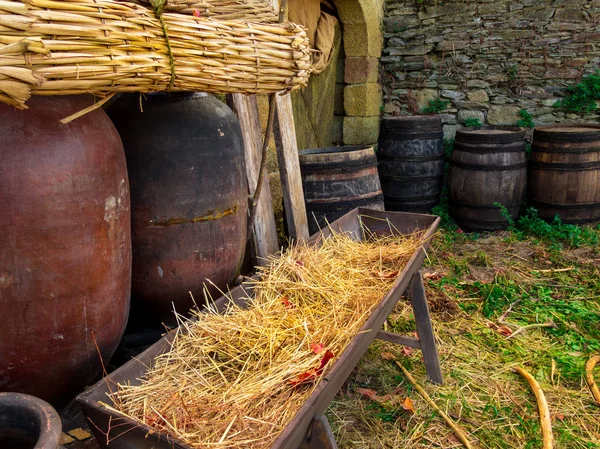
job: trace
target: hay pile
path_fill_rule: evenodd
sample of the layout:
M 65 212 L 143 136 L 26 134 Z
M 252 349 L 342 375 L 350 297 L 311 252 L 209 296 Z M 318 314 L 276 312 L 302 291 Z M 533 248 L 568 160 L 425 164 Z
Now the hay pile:
M 413 253 L 423 242 L 420 234 L 404 237 L 377 237 L 365 242 L 357 242 L 342 234 L 334 234 L 318 249 L 305 246 L 294 246 L 262 270 L 262 280 L 255 285 L 255 299 L 249 299 L 250 308 L 244 309 L 232 306 L 222 315 L 212 312 L 197 314 L 197 321 L 182 323 L 170 351 L 157 358 L 156 363 L 137 386 L 120 385 L 111 396 L 115 406 L 109 408 L 170 435 L 194 448 L 209 448 L 269 447 L 298 411 L 335 360 L 343 351 L 364 324 L 370 313 L 387 292 Z
M 291 23 L 267 24 L 233 21 L 218 21 L 180 14 L 163 13 L 160 21 L 152 10 L 135 4 L 108 0 L 0 0 L 0 101 L 19 108 L 26 108 L 25 103 L 31 95 L 61 95 L 91 93 L 103 95 L 115 92 L 198 91 L 213 93 L 270 93 L 296 89 L 306 85 L 312 68 L 310 44 L 304 28 Z

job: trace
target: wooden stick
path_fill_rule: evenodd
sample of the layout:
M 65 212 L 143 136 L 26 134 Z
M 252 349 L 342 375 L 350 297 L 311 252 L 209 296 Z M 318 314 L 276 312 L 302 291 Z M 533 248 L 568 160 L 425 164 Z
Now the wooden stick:
M 533 376 L 521 367 L 516 367 L 515 371 L 522 375 L 527 380 L 533 391 L 536 398 L 539 410 L 543 441 L 543 449 L 553 449 L 553 438 L 550 414 L 545 396 L 539 384 Z
M 507 337 L 507 340 L 527 330 L 529 330 L 535 328 L 555 328 L 557 327 L 555 323 L 553 322 L 548 322 L 546 323 L 541 323 L 528 325 L 520 327 L 513 332 L 512 334 Z
M 403 365 L 397 361 L 395 361 L 397 365 L 401 368 L 405 375 L 411 383 L 419 393 L 429 404 L 433 408 L 435 409 L 446 422 L 454 431 L 456 435 L 464 446 L 465 448 L 469 449 L 473 449 L 473 447 L 469 441 L 466 432 L 446 414 L 439 408 L 427 393 L 416 381 L 409 372 L 405 369 Z
M 59 121 L 63 124 L 66 124 L 101 107 L 103 105 L 116 95 L 116 92 L 113 92 L 102 99 L 96 102 L 91 106 L 73 114 Z
M 600 405 L 600 390 L 596 384 L 594 378 L 593 373 L 594 367 L 595 369 L 596 364 L 600 362 L 600 356 L 595 356 L 590 358 L 586 364 L 585 370 L 586 374 L 586 380 L 592 394 L 598 405 Z

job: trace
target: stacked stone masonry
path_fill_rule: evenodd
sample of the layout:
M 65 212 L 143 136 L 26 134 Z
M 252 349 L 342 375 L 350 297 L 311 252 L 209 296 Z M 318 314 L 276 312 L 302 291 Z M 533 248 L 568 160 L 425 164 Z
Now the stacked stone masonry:
M 470 118 L 491 125 L 516 125 L 521 108 L 532 114 L 535 125 L 569 122 L 599 123 L 599 113 L 577 114 L 555 108 L 556 101 L 567 94 L 567 87 L 578 83 L 582 77 L 600 68 L 600 0 L 448 0 L 384 0 L 384 46 L 380 64 L 380 77 L 383 88 L 384 115 L 418 114 L 434 98 L 450 101 L 448 108 L 441 114 L 446 137 L 450 138 Z

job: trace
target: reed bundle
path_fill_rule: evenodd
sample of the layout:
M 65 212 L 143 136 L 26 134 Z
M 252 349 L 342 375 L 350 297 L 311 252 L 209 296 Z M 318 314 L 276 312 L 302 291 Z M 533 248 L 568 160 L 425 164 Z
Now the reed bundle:
M 168 0 L 164 10 L 181 14 L 196 15 L 203 18 L 209 18 L 221 20 L 245 20 L 264 23 L 274 23 L 278 21 L 278 12 L 265 0 Z M 134 0 L 134 2 L 148 7 L 151 5 L 150 0 Z
M 212 448 L 269 447 L 297 413 L 334 360 L 342 353 L 391 286 L 413 253 L 423 242 L 420 234 L 404 237 L 378 237 L 365 242 L 357 242 L 342 234 L 335 234 L 325 240 L 320 248 L 296 245 L 262 269 L 261 278 L 254 286 L 254 298 L 248 298 L 249 308 L 244 309 L 231 305 L 222 315 L 215 312 L 197 313 L 197 321 L 184 321 L 178 330 L 169 352 L 162 354 L 138 385 L 119 385 L 111 395 L 113 405 L 106 407 L 165 433 L 194 448 Z
M 218 93 L 270 93 L 298 88 L 306 85 L 311 69 L 311 52 L 306 32 L 301 26 L 290 23 L 280 24 L 267 24 L 233 21 L 218 21 L 165 12 L 158 19 L 153 11 L 135 4 L 108 0 L 0 0 L 0 101 L 23 109 L 30 95 L 61 95 L 87 93 L 104 94 L 112 92 L 199 91 Z

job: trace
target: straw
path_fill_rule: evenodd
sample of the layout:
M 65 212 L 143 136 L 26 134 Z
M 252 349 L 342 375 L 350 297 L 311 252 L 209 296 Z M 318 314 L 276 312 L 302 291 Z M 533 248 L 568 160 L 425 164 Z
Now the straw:
M 0 101 L 22 109 L 30 95 L 63 95 L 89 93 L 104 95 L 114 92 L 201 91 L 215 93 L 270 93 L 293 90 L 306 85 L 311 69 L 311 52 L 306 32 L 301 26 L 290 23 L 268 24 L 234 21 L 218 21 L 171 13 L 163 13 L 160 20 L 153 11 L 136 4 L 106 0 L 36 0 L 22 1 L 0 0 Z M 164 29 L 168 30 L 168 45 L 165 34 Z
M 194 0 L 169 0 L 165 7 L 165 11 L 173 12 L 181 14 L 193 15 L 203 18 L 209 18 L 221 20 L 245 20 L 266 23 L 276 23 L 278 20 L 278 14 L 268 1 L 262 0 L 206 0 L 202 1 Z M 135 0 L 134 3 L 140 4 L 146 6 L 150 6 L 150 0 Z
M 260 271 L 261 279 L 254 284 L 255 297 L 247 299 L 249 306 L 246 310 L 231 304 L 223 315 L 210 310 L 197 314 L 197 321 L 182 320 L 169 352 L 160 356 L 138 385 L 120 385 L 111 397 L 113 405 L 107 407 L 179 440 L 193 448 L 212 448 L 269 447 L 293 418 L 334 362 L 357 334 L 371 313 L 390 288 L 414 251 L 423 243 L 421 234 L 404 237 L 379 237 L 358 243 L 342 233 L 324 239 L 320 248 L 301 245 L 293 247 Z

